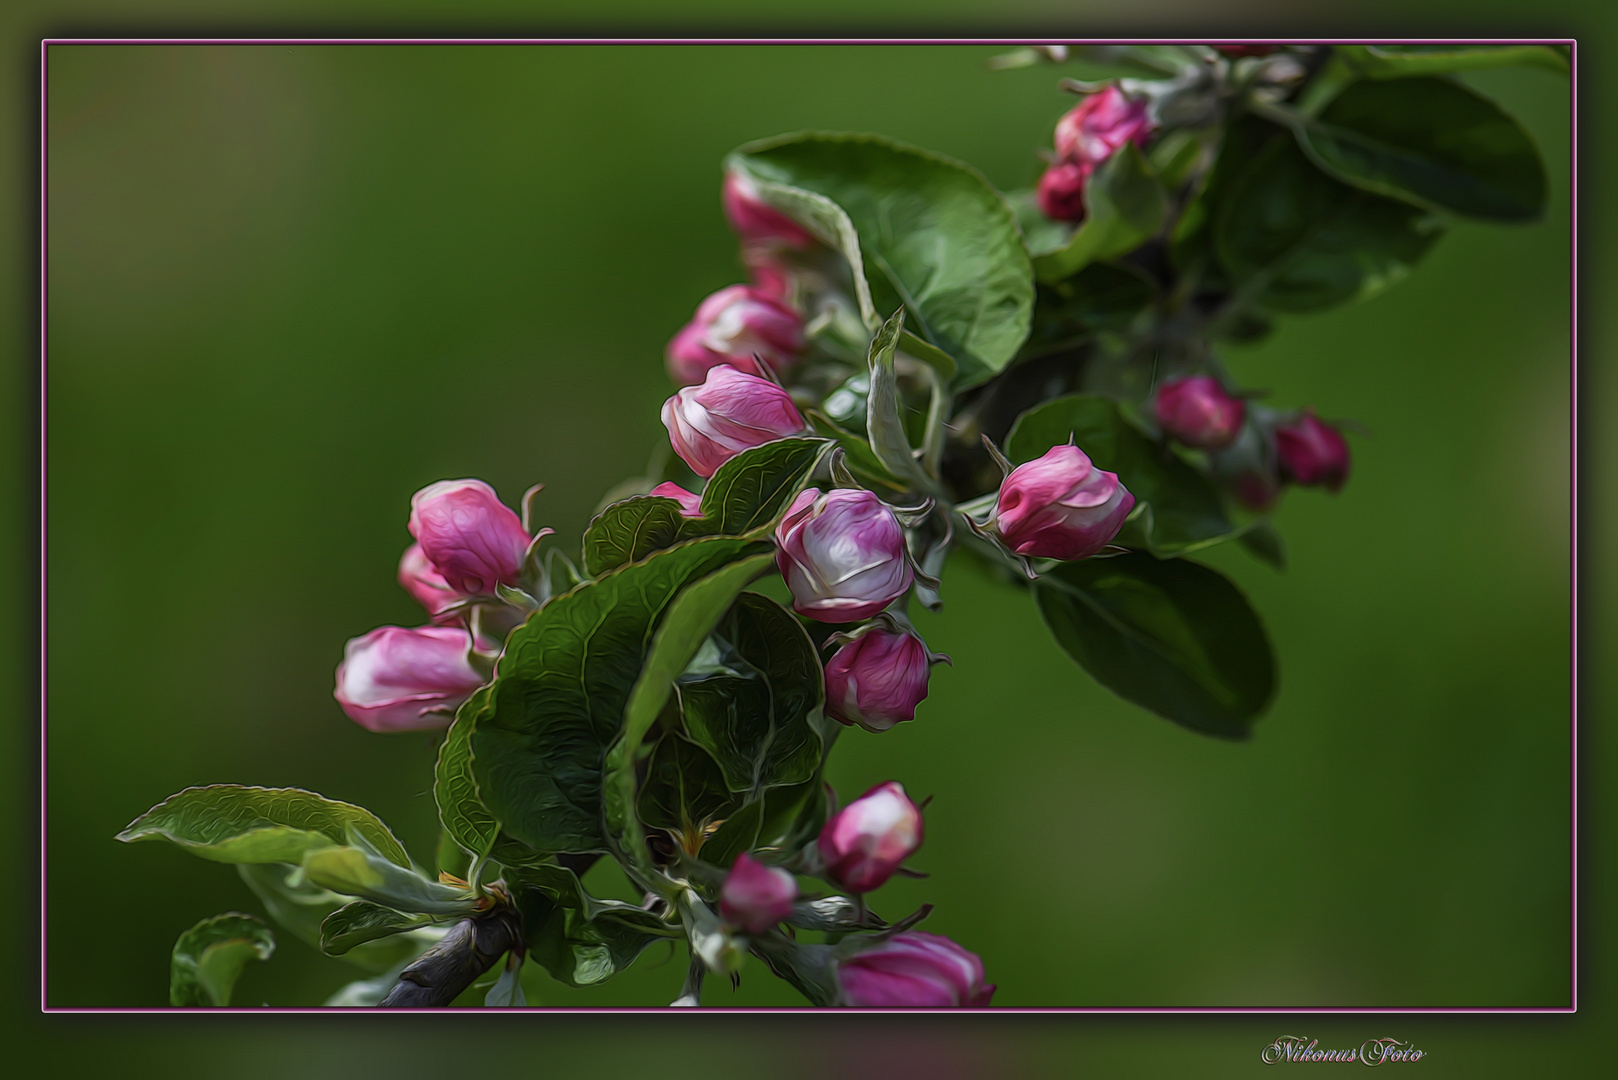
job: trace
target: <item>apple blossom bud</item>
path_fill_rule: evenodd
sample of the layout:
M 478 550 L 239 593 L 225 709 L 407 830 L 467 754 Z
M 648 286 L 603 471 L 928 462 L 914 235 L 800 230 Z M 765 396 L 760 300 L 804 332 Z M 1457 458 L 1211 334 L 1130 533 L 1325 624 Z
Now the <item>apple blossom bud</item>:
M 1158 423 L 1166 433 L 1188 446 L 1206 450 L 1217 450 L 1231 445 L 1240 431 L 1245 414 L 1244 402 L 1228 394 L 1215 378 L 1208 376 L 1192 376 L 1166 381 L 1156 395 L 1155 410 Z
M 1276 448 L 1282 477 L 1303 486 L 1322 486 L 1335 493 L 1341 488 L 1348 478 L 1350 463 L 1350 451 L 1345 439 L 1337 429 L 1320 421 L 1310 410 L 1306 410 L 1292 423 L 1278 426 L 1275 431 Z
M 923 835 L 922 815 L 899 783 L 890 781 L 875 787 L 840 811 L 826 823 L 817 840 L 817 847 L 829 879 L 851 892 L 864 893 L 878 888 L 890 878 L 902 862 L 921 846 Z
M 398 570 L 398 581 L 414 599 L 426 609 L 434 623 L 444 625 L 457 624 L 462 620 L 459 613 L 445 613 L 445 609 L 464 599 L 463 595 L 452 589 L 426 556 L 419 544 L 409 545 L 401 558 Z
M 701 496 L 687 490 L 672 482 L 664 482 L 652 489 L 648 495 L 673 499 L 680 504 L 680 512 L 683 517 L 698 518 L 703 516 L 700 506 Z
M 722 189 L 722 201 L 725 213 L 734 231 L 745 241 L 774 241 L 793 248 L 804 248 L 815 244 L 814 239 L 802 226 L 763 201 L 754 182 L 744 174 L 732 171 L 726 174 Z
M 465 595 L 490 594 L 498 584 L 516 585 L 531 539 L 516 514 L 500 502 L 492 487 L 482 481 L 469 479 L 437 482 L 414 494 L 408 528 L 427 558 L 449 587 Z
M 927 697 L 931 663 L 947 658 L 932 655 L 920 637 L 907 630 L 893 630 L 878 621 L 859 631 L 825 664 L 826 713 L 841 722 L 875 732 L 886 731 L 897 723 L 913 720 L 916 706 Z
M 853 622 L 871 617 L 906 592 L 914 581 L 903 530 L 893 511 L 874 494 L 864 489 L 837 489 L 823 495 L 813 487 L 799 494 L 776 529 L 778 567 L 793 595 L 793 609 L 801 615 L 828 623 Z
M 1013 469 L 1001 486 L 992 525 L 1004 543 L 1016 554 L 1072 561 L 1094 555 L 1113 540 L 1136 502 L 1115 474 L 1096 468 L 1082 450 L 1070 445 L 1054 447 L 1040 458 Z
M 1270 55 L 1277 51 L 1281 47 L 1276 45 L 1216 45 L 1212 48 L 1226 56 L 1234 59 L 1244 57 L 1262 57 Z
M 722 885 L 720 896 L 720 914 L 730 924 L 750 934 L 762 934 L 789 915 L 798 892 L 794 875 L 785 869 L 765 866 L 743 851 L 736 859 Z
M 699 307 L 692 321 L 671 340 L 667 352 L 668 369 L 672 378 L 681 385 L 700 383 L 713 366 L 726 363 L 748 374 L 763 375 L 759 367 L 760 360 L 776 372 L 784 372 L 804 349 L 803 323 L 798 313 L 765 290 L 745 285 L 733 285 L 710 295 Z
M 944 936 L 913 930 L 898 934 L 839 963 L 837 975 L 843 1005 L 855 1007 L 939 1007 L 988 1006 L 996 987 L 986 983 L 981 959 Z
M 1075 162 L 1058 161 L 1047 168 L 1037 184 L 1036 199 L 1041 212 L 1051 220 L 1077 222 L 1086 216 L 1084 192 L 1091 170 Z
M 344 660 L 337 669 L 334 696 L 346 714 L 363 727 L 376 732 L 432 729 L 449 726 L 456 709 L 486 680 L 467 660 L 471 636 L 463 629 L 452 627 L 406 628 L 385 626 L 346 643 Z
M 1089 95 L 1057 122 L 1054 138 L 1057 160 L 1072 162 L 1092 170 L 1128 142 L 1142 143 L 1152 129 L 1146 101 L 1140 98 L 1131 98 L 1116 86 L 1110 86 Z
M 666 401 L 661 414 L 675 452 L 701 477 L 710 477 L 723 463 L 746 449 L 804 431 L 807 426 L 788 393 L 774 383 L 723 364 L 710 368 L 703 384 L 685 387 Z

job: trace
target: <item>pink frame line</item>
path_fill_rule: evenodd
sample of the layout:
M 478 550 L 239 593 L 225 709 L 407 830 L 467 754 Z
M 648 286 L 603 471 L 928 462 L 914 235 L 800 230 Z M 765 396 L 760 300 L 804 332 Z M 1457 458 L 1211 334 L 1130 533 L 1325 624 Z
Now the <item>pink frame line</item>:
M 1578 900 L 1578 411 L 1578 122 L 1577 39 L 1568 38 L 1247 38 L 1190 40 L 1175 38 L 834 38 L 633 38 L 590 37 L 568 38 L 184 38 L 44 38 L 40 48 L 40 534 L 40 703 L 40 1009 L 51 1014 L 349 1015 L 354 1014 L 546 1014 L 668 1015 L 668 1007 L 554 1006 L 525 1009 L 285 1007 L 178 1008 L 174 1007 L 52 1007 L 48 1004 L 46 811 L 47 807 L 47 532 L 46 443 L 47 421 L 48 167 L 47 162 L 48 48 L 53 45 L 917 45 L 995 45 L 1271 44 L 1560 45 L 1569 46 L 1571 130 L 1570 151 L 1570 483 L 1570 851 L 1571 883 L 1570 1002 L 1567 1006 L 1514 1007 L 1402 1006 L 1274 1006 L 1011 1007 L 952 1010 L 980 1014 L 1181 1015 L 1370 1015 L 1573 1014 L 1578 1012 L 1579 917 Z M 721 1014 L 937 1014 L 937 1009 L 825 1009 L 810 1007 L 704 1007 L 699 1011 Z

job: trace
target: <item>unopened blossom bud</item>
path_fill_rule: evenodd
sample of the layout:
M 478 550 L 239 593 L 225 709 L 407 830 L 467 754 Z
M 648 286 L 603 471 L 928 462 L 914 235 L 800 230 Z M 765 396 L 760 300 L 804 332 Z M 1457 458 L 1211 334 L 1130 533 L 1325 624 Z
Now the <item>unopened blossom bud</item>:
M 1306 410 L 1292 423 L 1278 426 L 1275 431 L 1276 450 L 1282 476 L 1294 483 L 1304 486 L 1322 486 L 1333 492 L 1339 491 L 1348 477 L 1350 466 L 1350 451 L 1345 439 L 1337 429 L 1320 421 L 1311 411 Z
M 1094 555 L 1113 541 L 1136 502 L 1114 474 L 1097 468 L 1081 450 L 1072 445 L 1055 447 L 1037 460 L 1020 465 L 1007 476 L 1000 489 L 992 526 L 1009 549 L 1021 555 L 1072 561 Z
M 728 923 L 751 934 L 762 934 L 790 914 L 798 891 L 794 875 L 785 869 L 766 866 L 744 852 L 737 857 L 722 885 L 720 896 L 720 914 Z
M 337 669 L 334 696 L 346 714 L 363 727 L 378 732 L 444 728 L 452 721 L 454 712 L 485 680 L 467 659 L 471 636 L 463 629 L 452 627 L 425 627 L 413 629 L 385 626 L 346 643 L 344 660 Z
M 981 959 L 945 937 L 915 930 L 902 932 L 840 963 L 836 972 L 843 1005 L 855 1007 L 941 1007 L 988 1006 L 996 987 L 986 983 Z
M 1085 188 L 1091 172 L 1091 168 L 1072 162 L 1058 161 L 1047 168 L 1040 178 L 1036 192 L 1036 200 L 1041 212 L 1051 220 L 1077 222 L 1086 216 Z
M 931 663 L 947 658 L 932 655 L 920 637 L 907 630 L 894 630 L 880 622 L 871 624 L 838 649 L 825 666 L 826 713 L 841 722 L 879 733 L 914 717 L 916 707 L 927 695 Z
M 454 624 L 462 617 L 456 613 L 446 613 L 445 609 L 464 599 L 463 595 L 452 589 L 426 556 L 419 544 L 409 545 L 401 558 L 397 578 L 402 587 L 427 610 L 435 624 Z
M 1156 394 L 1155 409 L 1157 421 L 1166 433 L 1188 446 L 1206 450 L 1217 450 L 1231 445 L 1240 431 L 1245 413 L 1244 403 L 1226 392 L 1217 380 L 1209 376 L 1192 376 L 1166 381 Z
M 449 587 L 465 595 L 491 594 L 497 584 L 516 585 L 531 538 L 516 514 L 500 502 L 492 487 L 480 480 L 438 481 L 414 495 L 408 527 L 424 554 Z
M 703 516 L 700 508 L 701 496 L 687 490 L 672 482 L 664 482 L 653 488 L 648 495 L 673 499 L 680 504 L 681 515 L 690 518 L 699 518 Z
M 907 796 L 899 783 L 891 781 L 875 787 L 840 811 L 826 823 L 817 840 L 817 847 L 829 879 L 853 893 L 870 892 L 885 883 L 906 859 L 920 847 L 923 839 L 922 813 Z
M 804 431 L 807 426 L 788 393 L 774 383 L 723 364 L 711 368 L 702 384 L 684 388 L 666 401 L 661 414 L 675 452 L 701 477 L 710 477 L 724 462 L 747 449 Z
M 1262 57 L 1270 55 L 1277 51 L 1281 47 L 1276 45 L 1216 45 L 1212 48 L 1226 56 L 1234 59 L 1244 57 Z
M 823 495 L 813 487 L 799 494 L 776 530 L 778 567 L 793 595 L 793 609 L 801 615 L 828 623 L 854 622 L 871 617 L 906 592 L 914 581 L 903 530 L 892 510 L 873 493 L 862 489 L 837 489 Z
M 1109 86 L 1098 92 L 1089 95 L 1059 120 L 1055 129 L 1055 147 L 1057 160 L 1072 162 L 1091 171 L 1128 142 L 1142 143 L 1152 128 L 1146 101 L 1139 98 L 1131 98 L 1116 86 Z
M 746 242 L 771 241 L 795 248 L 805 248 L 815 243 L 814 238 L 799 224 L 764 202 L 752 180 L 744 174 L 732 171 L 726 174 L 722 189 L 722 202 L 726 216 L 735 232 Z
M 701 382 L 712 367 L 724 363 L 749 374 L 762 375 L 760 360 L 776 372 L 784 372 L 804 349 L 803 323 L 797 312 L 766 291 L 746 285 L 735 285 L 717 291 L 701 303 L 692 321 L 678 332 L 666 349 L 670 376 L 682 386 Z

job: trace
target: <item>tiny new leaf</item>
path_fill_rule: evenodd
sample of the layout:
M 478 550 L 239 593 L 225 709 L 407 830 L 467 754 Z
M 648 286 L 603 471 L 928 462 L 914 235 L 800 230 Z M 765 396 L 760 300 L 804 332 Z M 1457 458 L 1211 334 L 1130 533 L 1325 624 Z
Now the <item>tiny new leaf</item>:
M 342 895 L 360 897 L 399 911 L 431 915 L 469 915 L 477 908 L 475 898 L 468 890 L 429 880 L 411 870 L 402 868 L 361 848 L 345 846 L 328 846 L 310 850 L 305 854 L 301 867 L 303 878 L 311 884 Z
M 320 927 L 320 949 L 328 955 L 339 956 L 364 943 L 413 930 L 429 924 L 430 918 L 422 915 L 402 913 L 366 900 L 356 900 L 340 908 L 325 918 Z
M 173 948 L 171 964 L 170 1004 L 179 1007 L 211 1006 L 218 1007 L 229 1006 L 232 989 L 249 960 L 268 960 L 276 950 L 273 933 L 260 919 L 240 913 L 227 913 L 202 920 L 181 935 Z

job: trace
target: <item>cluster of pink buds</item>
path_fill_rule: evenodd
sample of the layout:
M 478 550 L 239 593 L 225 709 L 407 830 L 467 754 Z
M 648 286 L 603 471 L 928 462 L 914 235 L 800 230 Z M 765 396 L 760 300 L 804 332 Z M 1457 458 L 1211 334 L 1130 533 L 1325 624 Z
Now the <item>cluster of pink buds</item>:
M 1053 220 L 1078 222 L 1086 215 L 1085 188 L 1097 168 L 1126 143 L 1142 143 L 1153 128 L 1146 101 L 1128 96 L 1118 86 L 1109 86 L 1087 97 L 1058 121 L 1055 131 L 1055 158 L 1039 180 L 1036 196 L 1041 212 Z
M 493 489 L 478 479 L 436 482 L 414 495 L 407 528 L 416 541 L 404 552 L 397 574 L 401 585 L 424 607 L 435 625 L 420 628 L 382 627 L 347 643 L 343 662 L 337 669 L 334 696 L 347 716 L 371 731 L 417 730 L 447 727 L 460 704 L 485 681 L 492 643 L 475 641 L 466 614 L 475 604 L 492 602 L 499 586 L 518 587 L 531 546 L 550 529 L 530 535 L 516 514 L 500 502 Z

